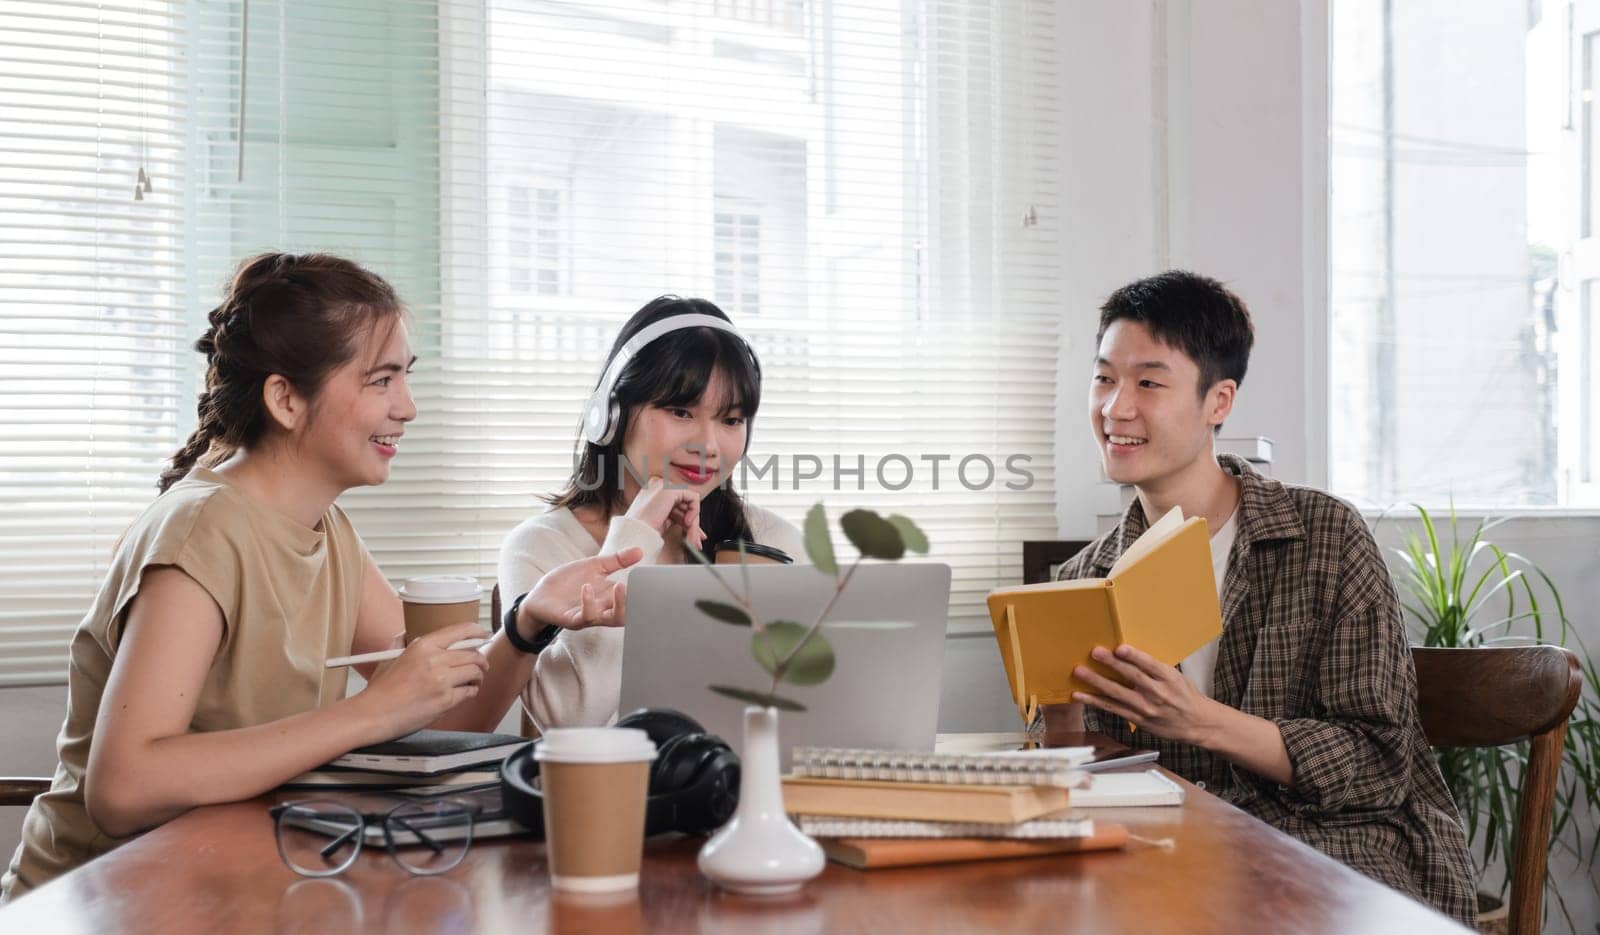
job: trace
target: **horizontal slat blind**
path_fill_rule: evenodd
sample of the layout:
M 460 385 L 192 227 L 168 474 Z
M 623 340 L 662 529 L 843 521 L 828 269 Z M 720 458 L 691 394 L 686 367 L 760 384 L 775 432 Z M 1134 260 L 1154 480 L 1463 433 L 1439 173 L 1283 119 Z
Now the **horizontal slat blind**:
M 187 288 L 184 264 L 185 15 L 183 3 L 158 0 L 124 4 L 9 0 L 0 6 L 0 686 L 63 681 L 68 637 L 92 601 L 118 535 L 154 495 L 160 464 L 178 445 L 183 409 L 193 407 L 183 297 Z M 150 180 L 149 191 L 134 192 L 141 166 Z
M 196 151 L 206 153 L 199 184 L 194 255 L 209 291 L 196 294 L 196 321 L 216 300 L 217 290 L 241 257 L 268 250 L 331 252 L 357 259 L 391 280 L 415 316 L 410 337 L 420 360 L 413 388 L 422 417 L 408 432 L 390 483 L 376 491 L 353 491 L 342 502 L 385 572 L 397 579 L 428 571 L 490 575 L 500 522 L 480 505 L 493 492 L 478 488 L 472 474 L 449 475 L 451 437 L 440 430 L 479 433 L 475 412 L 454 410 L 438 390 L 438 375 L 461 363 L 440 355 L 439 292 L 440 63 L 438 5 L 430 0 L 250 0 L 246 18 L 239 0 L 209 0 L 200 4 L 194 31 L 197 84 Z M 241 43 L 247 39 L 243 157 L 233 132 L 240 122 L 238 78 Z
M 168 70 L 171 92 L 158 97 L 134 74 L 102 73 L 109 86 L 74 105 L 53 88 L 5 88 L 6 113 L 39 121 L 30 139 L 0 138 L 0 163 L 33 166 L 29 199 L 7 194 L 0 250 L 16 250 L 0 282 L 51 306 L 48 316 L 6 315 L 6 336 L 34 362 L 56 353 L 69 367 L 33 367 L 14 391 L 1 431 L 27 435 L 27 454 L 0 459 L 0 495 L 39 509 L 10 511 L 6 545 L 30 578 L 5 571 L 7 639 L 59 664 L 65 629 L 83 613 L 115 535 L 148 500 L 156 471 L 191 423 L 196 361 L 187 349 L 237 259 L 260 250 L 328 250 L 361 259 L 395 283 L 412 308 L 418 410 L 388 485 L 349 493 L 343 502 L 387 574 L 468 573 L 492 584 L 499 541 L 567 477 L 579 412 L 617 327 L 642 303 L 665 291 L 711 298 L 727 310 L 761 354 L 767 377 L 750 463 L 775 472 L 746 480 L 748 498 L 795 521 L 819 498 L 836 514 L 857 504 L 908 514 L 929 530 L 936 558 L 955 567 L 951 629 L 982 629 L 981 596 L 996 583 L 1020 581 L 1020 541 L 1055 534 L 1052 441 L 1056 358 L 1058 199 L 1049 153 L 1057 122 L 1052 4 L 930 0 L 899 4 L 797 0 L 328 0 L 199 0 L 156 10 L 166 30 L 133 61 Z M 43 141 L 61 138 L 103 153 L 106 143 L 71 122 L 102 112 L 141 132 L 147 160 L 186 181 L 135 205 L 113 171 L 74 179 Z M 140 343 L 84 352 L 79 329 L 104 328 L 111 302 Z M 39 28 L 101 35 L 96 7 Z M 80 449 L 92 437 L 98 474 L 83 476 Z M 80 427 L 57 401 L 81 398 Z
M 987 629 L 981 597 L 999 582 L 1020 582 L 1020 541 L 1054 536 L 1053 438 L 1059 229 L 1049 145 L 1057 130 L 1052 4 L 929 0 L 904 4 L 762 0 L 524 2 L 443 5 L 443 297 L 439 336 L 444 360 L 429 375 L 441 421 L 411 434 L 395 478 L 415 472 L 460 479 L 459 509 L 477 511 L 501 531 L 540 509 L 536 495 L 559 488 L 570 471 L 577 416 L 619 324 L 644 302 L 665 291 L 711 298 L 725 309 L 761 353 L 767 378 L 750 463 L 777 471 L 746 484 L 747 498 L 795 521 L 819 498 L 836 514 L 856 505 L 909 514 L 928 529 L 936 558 L 954 566 L 952 629 Z M 463 535 L 448 553 L 462 571 L 479 542 Z M 968 463 L 969 491 L 955 473 L 969 455 L 996 465 L 990 484 L 982 460 Z M 1005 466 L 1016 455 L 1032 477 L 1025 491 L 1008 488 L 1028 479 Z M 425 562 L 424 536 L 411 532 L 412 555 Z M 394 483 L 365 497 L 405 497 Z

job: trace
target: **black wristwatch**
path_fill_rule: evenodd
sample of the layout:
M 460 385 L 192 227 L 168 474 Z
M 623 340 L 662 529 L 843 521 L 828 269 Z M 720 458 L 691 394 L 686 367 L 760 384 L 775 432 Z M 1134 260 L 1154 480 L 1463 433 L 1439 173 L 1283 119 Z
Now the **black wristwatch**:
M 516 623 L 519 610 L 528 593 L 522 593 L 512 601 L 501 622 L 501 628 L 505 632 L 507 640 L 515 649 L 526 654 L 537 655 L 553 642 L 563 629 L 557 625 L 547 625 L 536 634 L 531 642 L 521 635 Z

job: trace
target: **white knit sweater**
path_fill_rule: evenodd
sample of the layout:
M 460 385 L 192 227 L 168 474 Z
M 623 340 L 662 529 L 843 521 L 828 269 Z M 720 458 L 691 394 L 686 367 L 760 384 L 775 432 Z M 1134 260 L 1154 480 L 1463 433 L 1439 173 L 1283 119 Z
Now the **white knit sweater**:
M 523 691 L 523 699 L 540 727 L 602 726 L 618 716 L 624 627 L 594 627 L 581 630 L 565 630 L 537 657 L 534 676 Z M 645 552 L 641 564 L 655 564 L 664 538 L 644 522 L 624 516 L 612 517 L 604 543 L 598 543 L 569 508 L 559 508 L 524 521 L 509 534 L 500 549 L 498 578 L 501 594 L 507 605 L 514 597 L 531 589 L 545 573 L 567 562 L 638 545 Z M 746 514 L 755 542 L 779 548 L 801 562 L 806 554 L 802 535 L 794 525 L 769 511 L 746 503 Z M 627 569 L 613 577 L 626 581 Z

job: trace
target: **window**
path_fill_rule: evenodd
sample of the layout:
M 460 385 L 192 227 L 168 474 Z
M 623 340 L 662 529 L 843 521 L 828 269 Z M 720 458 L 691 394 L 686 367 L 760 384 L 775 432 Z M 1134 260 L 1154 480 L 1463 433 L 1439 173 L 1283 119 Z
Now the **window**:
M 714 15 L 736 21 L 740 21 L 798 35 L 802 32 L 806 5 L 805 0 L 713 0 Z
M 1600 270 L 1593 220 L 1595 36 L 1600 35 L 1600 1 L 1579 0 L 1569 5 L 1493 0 L 1465 19 L 1449 4 L 1398 4 L 1361 0 L 1332 4 L 1332 120 L 1330 465 L 1334 490 L 1369 505 L 1386 506 L 1410 500 L 1471 506 L 1600 506 L 1600 487 L 1593 471 L 1596 429 L 1592 295 Z
M 114 6 L 18 1 L 0 10 L 0 270 L 0 685 L 61 681 L 68 637 L 95 593 L 117 536 L 152 499 L 159 469 L 192 427 L 199 360 L 190 348 L 235 263 L 260 250 L 328 250 L 362 261 L 392 281 L 411 308 L 418 412 L 387 485 L 349 492 L 341 501 L 386 574 L 459 573 L 492 582 L 500 539 L 568 476 L 579 414 L 619 324 L 647 300 L 666 292 L 719 298 L 762 356 L 766 384 L 745 493 L 797 523 L 813 501 L 907 513 L 928 530 L 938 559 L 954 566 L 952 630 L 987 631 L 981 598 L 995 583 L 1020 581 L 1021 541 L 1055 535 L 1052 450 L 1060 222 L 1056 212 L 1053 5 L 924 0 L 892 5 L 834 0 L 825 14 L 801 0 L 280 0 L 193 0 Z
M 755 314 L 759 312 L 760 292 L 761 216 L 756 213 L 738 210 L 738 206 L 720 202 L 714 221 L 714 239 L 715 259 L 714 276 L 716 301 L 728 313 Z
M 120 532 L 154 495 L 160 460 L 174 452 L 194 410 L 186 323 L 184 238 L 185 4 L 159 1 L 120 6 L 19 0 L 0 5 L 0 252 L 0 686 L 63 679 L 68 637 L 93 600 Z
M 719 123 L 714 129 L 713 200 L 713 299 L 731 315 L 754 315 L 762 312 L 763 294 L 776 308 L 805 309 L 810 299 L 806 269 L 809 233 L 807 171 L 809 142 L 803 134 L 766 132 L 730 123 Z M 775 74 L 779 72 L 770 67 L 761 70 Z
M 512 184 L 507 188 L 504 251 L 507 291 L 512 294 L 550 296 L 562 294 L 567 277 L 564 268 L 565 234 L 563 228 L 563 196 L 560 188 Z
M 744 486 L 750 500 L 795 521 L 819 498 L 836 511 L 859 505 L 908 514 L 927 526 L 938 559 L 955 566 L 952 629 L 988 630 L 981 597 L 999 581 L 1020 581 L 1020 541 L 1055 535 L 1052 453 L 1059 220 L 1055 215 L 1053 5 L 916 0 L 905 4 L 706 0 L 661 4 L 596 0 L 550 3 L 463 0 L 443 7 L 449 35 L 441 98 L 452 106 L 444 139 L 443 197 L 466 222 L 444 245 L 443 355 L 446 397 L 492 421 L 492 432 L 463 425 L 456 468 L 483 524 L 501 531 L 540 508 L 536 496 L 560 487 L 569 473 L 578 414 L 619 325 L 646 301 L 667 292 L 711 298 L 730 314 L 762 356 L 765 388 Z M 556 296 L 516 291 L 534 277 L 507 278 L 507 293 L 470 301 L 485 268 L 523 266 L 534 194 L 505 201 L 495 193 L 531 178 L 562 178 L 569 276 Z M 503 253 L 487 255 L 470 221 L 478 208 L 511 224 Z

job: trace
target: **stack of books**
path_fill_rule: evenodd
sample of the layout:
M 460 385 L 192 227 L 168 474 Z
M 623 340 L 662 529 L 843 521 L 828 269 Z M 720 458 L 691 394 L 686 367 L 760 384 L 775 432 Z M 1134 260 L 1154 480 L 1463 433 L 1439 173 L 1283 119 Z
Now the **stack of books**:
M 499 783 L 499 766 L 508 755 L 531 741 L 517 735 L 458 731 L 422 730 L 395 740 L 353 750 L 323 766 L 291 779 L 285 787 L 303 789 L 405 790 L 411 794 L 438 794 L 453 793 Z
M 783 780 L 784 806 L 804 832 L 818 839 L 831 859 L 862 869 L 1115 848 L 1127 843 L 1127 829 L 1069 813 L 1073 796 L 1090 785 L 1091 775 L 1079 767 L 1092 756 L 1092 747 L 982 754 L 913 754 L 882 751 L 801 747 L 794 751 L 792 774 Z

